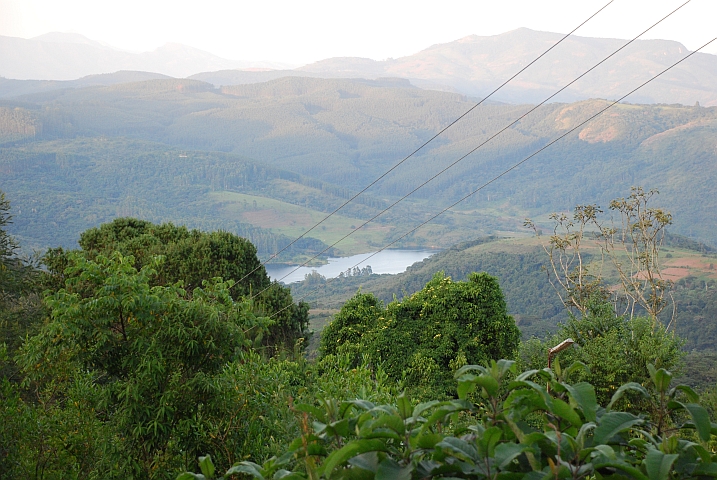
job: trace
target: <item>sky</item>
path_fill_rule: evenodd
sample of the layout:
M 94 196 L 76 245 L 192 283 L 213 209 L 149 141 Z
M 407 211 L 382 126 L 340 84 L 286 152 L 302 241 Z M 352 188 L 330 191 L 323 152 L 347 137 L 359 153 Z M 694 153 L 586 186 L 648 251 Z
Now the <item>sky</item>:
M 0 0 L 0 35 L 30 38 L 53 31 L 76 33 L 121 49 L 138 52 L 152 50 L 169 42 L 185 44 L 231 60 L 270 61 L 297 66 L 332 57 L 355 56 L 380 60 L 413 54 L 434 44 L 448 42 L 470 35 L 495 35 L 521 27 L 567 34 L 609 0 L 590 0 L 360 0 L 262 0 L 192 0 Z M 574 34 L 584 36 L 618 38 L 632 38 L 686 0 L 615 0 L 603 11 Z M 717 35 L 717 0 L 693 0 L 643 38 L 658 38 L 680 41 L 689 49 L 695 49 Z M 704 51 L 717 54 L 717 42 Z

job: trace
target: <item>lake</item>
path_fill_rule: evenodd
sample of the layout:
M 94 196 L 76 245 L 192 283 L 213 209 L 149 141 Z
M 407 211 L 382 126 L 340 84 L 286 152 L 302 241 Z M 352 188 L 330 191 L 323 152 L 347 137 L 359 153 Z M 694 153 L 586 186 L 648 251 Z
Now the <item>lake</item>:
M 361 254 L 345 257 L 328 257 L 328 264 L 316 267 L 301 267 L 291 273 L 297 266 L 275 265 L 269 265 L 265 267 L 270 278 L 287 284 L 304 280 L 304 276 L 315 270 L 327 278 L 333 278 L 338 277 L 340 273 L 352 268 L 357 264 L 360 269 L 370 266 L 373 274 L 395 274 L 404 272 L 408 266 L 425 259 L 438 252 L 440 250 L 424 249 L 387 249 L 376 254 L 363 263 L 359 263 L 370 257 L 372 253 Z M 285 278 L 281 278 L 288 274 Z

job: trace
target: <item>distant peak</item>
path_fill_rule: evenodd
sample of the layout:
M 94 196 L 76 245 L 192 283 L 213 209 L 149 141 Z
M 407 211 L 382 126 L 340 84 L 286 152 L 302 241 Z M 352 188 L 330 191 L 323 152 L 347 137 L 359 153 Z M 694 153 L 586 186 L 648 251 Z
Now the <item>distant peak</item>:
M 93 40 L 83 35 L 77 33 L 57 32 L 50 32 L 33 38 L 31 39 L 34 40 L 49 43 L 57 43 L 80 44 L 104 48 L 114 48 L 107 44 Z

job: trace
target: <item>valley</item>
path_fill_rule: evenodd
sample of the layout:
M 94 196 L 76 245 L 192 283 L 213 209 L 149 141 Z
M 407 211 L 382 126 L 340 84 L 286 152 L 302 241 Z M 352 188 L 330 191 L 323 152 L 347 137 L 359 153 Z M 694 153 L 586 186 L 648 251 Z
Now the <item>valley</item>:
M 466 35 L 394 58 L 330 57 L 303 66 L 230 60 L 173 41 L 144 52 L 123 51 L 79 34 L 56 32 L 28 38 L 0 36 L 0 424 L 0 478 L 95 478 L 185 480 L 222 478 L 353 479 L 472 478 L 705 478 L 716 475 L 717 347 L 717 56 L 698 52 L 616 105 L 612 102 L 690 52 L 677 40 L 622 40 L 517 28 L 498 35 Z M 313 32 L 323 46 L 352 30 L 343 21 L 340 36 L 319 15 L 326 6 L 284 4 L 264 17 L 255 14 L 261 6 L 161 4 L 161 17 L 147 3 L 125 29 L 138 36 L 179 12 L 193 18 L 176 24 L 179 33 L 211 10 L 212 38 L 222 21 L 230 22 L 234 40 L 255 24 L 288 31 L 297 23 L 303 31 L 282 45 L 287 53 Z M 402 33 L 387 25 L 361 26 L 360 43 Z M 261 42 L 224 43 L 225 51 L 259 52 Z M 608 55 L 609 59 L 554 98 L 544 99 Z M 532 60 L 534 64 L 486 100 L 482 98 Z M 124 5 L 112 5 L 112 19 L 131 9 Z M 685 22 L 679 7 L 663 19 Z M 357 25 L 366 2 L 349 15 Z M 393 4 L 375 9 L 388 19 Z M 471 18 L 471 26 L 501 18 Z M 570 15 L 587 8 L 573 1 Z M 563 6 L 545 10 L 557 19 Z M 468 4 L 449 23 L 459 24 Z

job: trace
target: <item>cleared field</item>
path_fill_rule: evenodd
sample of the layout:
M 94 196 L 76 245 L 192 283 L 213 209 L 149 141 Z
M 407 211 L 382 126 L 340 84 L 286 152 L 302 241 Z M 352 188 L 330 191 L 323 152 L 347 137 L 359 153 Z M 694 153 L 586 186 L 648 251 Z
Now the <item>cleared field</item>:
M 209 197 L 215 204 L 216 211 L 221 217 L 248 223 L 295 238 L 301 235 L 325 217 L 326 213 L 266 197 L 225 191 L 210 193 Z M 383 243 L 393 227 L 377 224 L 373 225 L 369 224 L 342 241 L 336 246 L 343 254 L 348 255 L 368 252 L 376 249 L 375 245 Z M 363 223 L 359 220 L 336 214 L 311 232 L 309 236 L 320 240 L 329 245 L 339 240 L 348 233 L 353 231 Z

